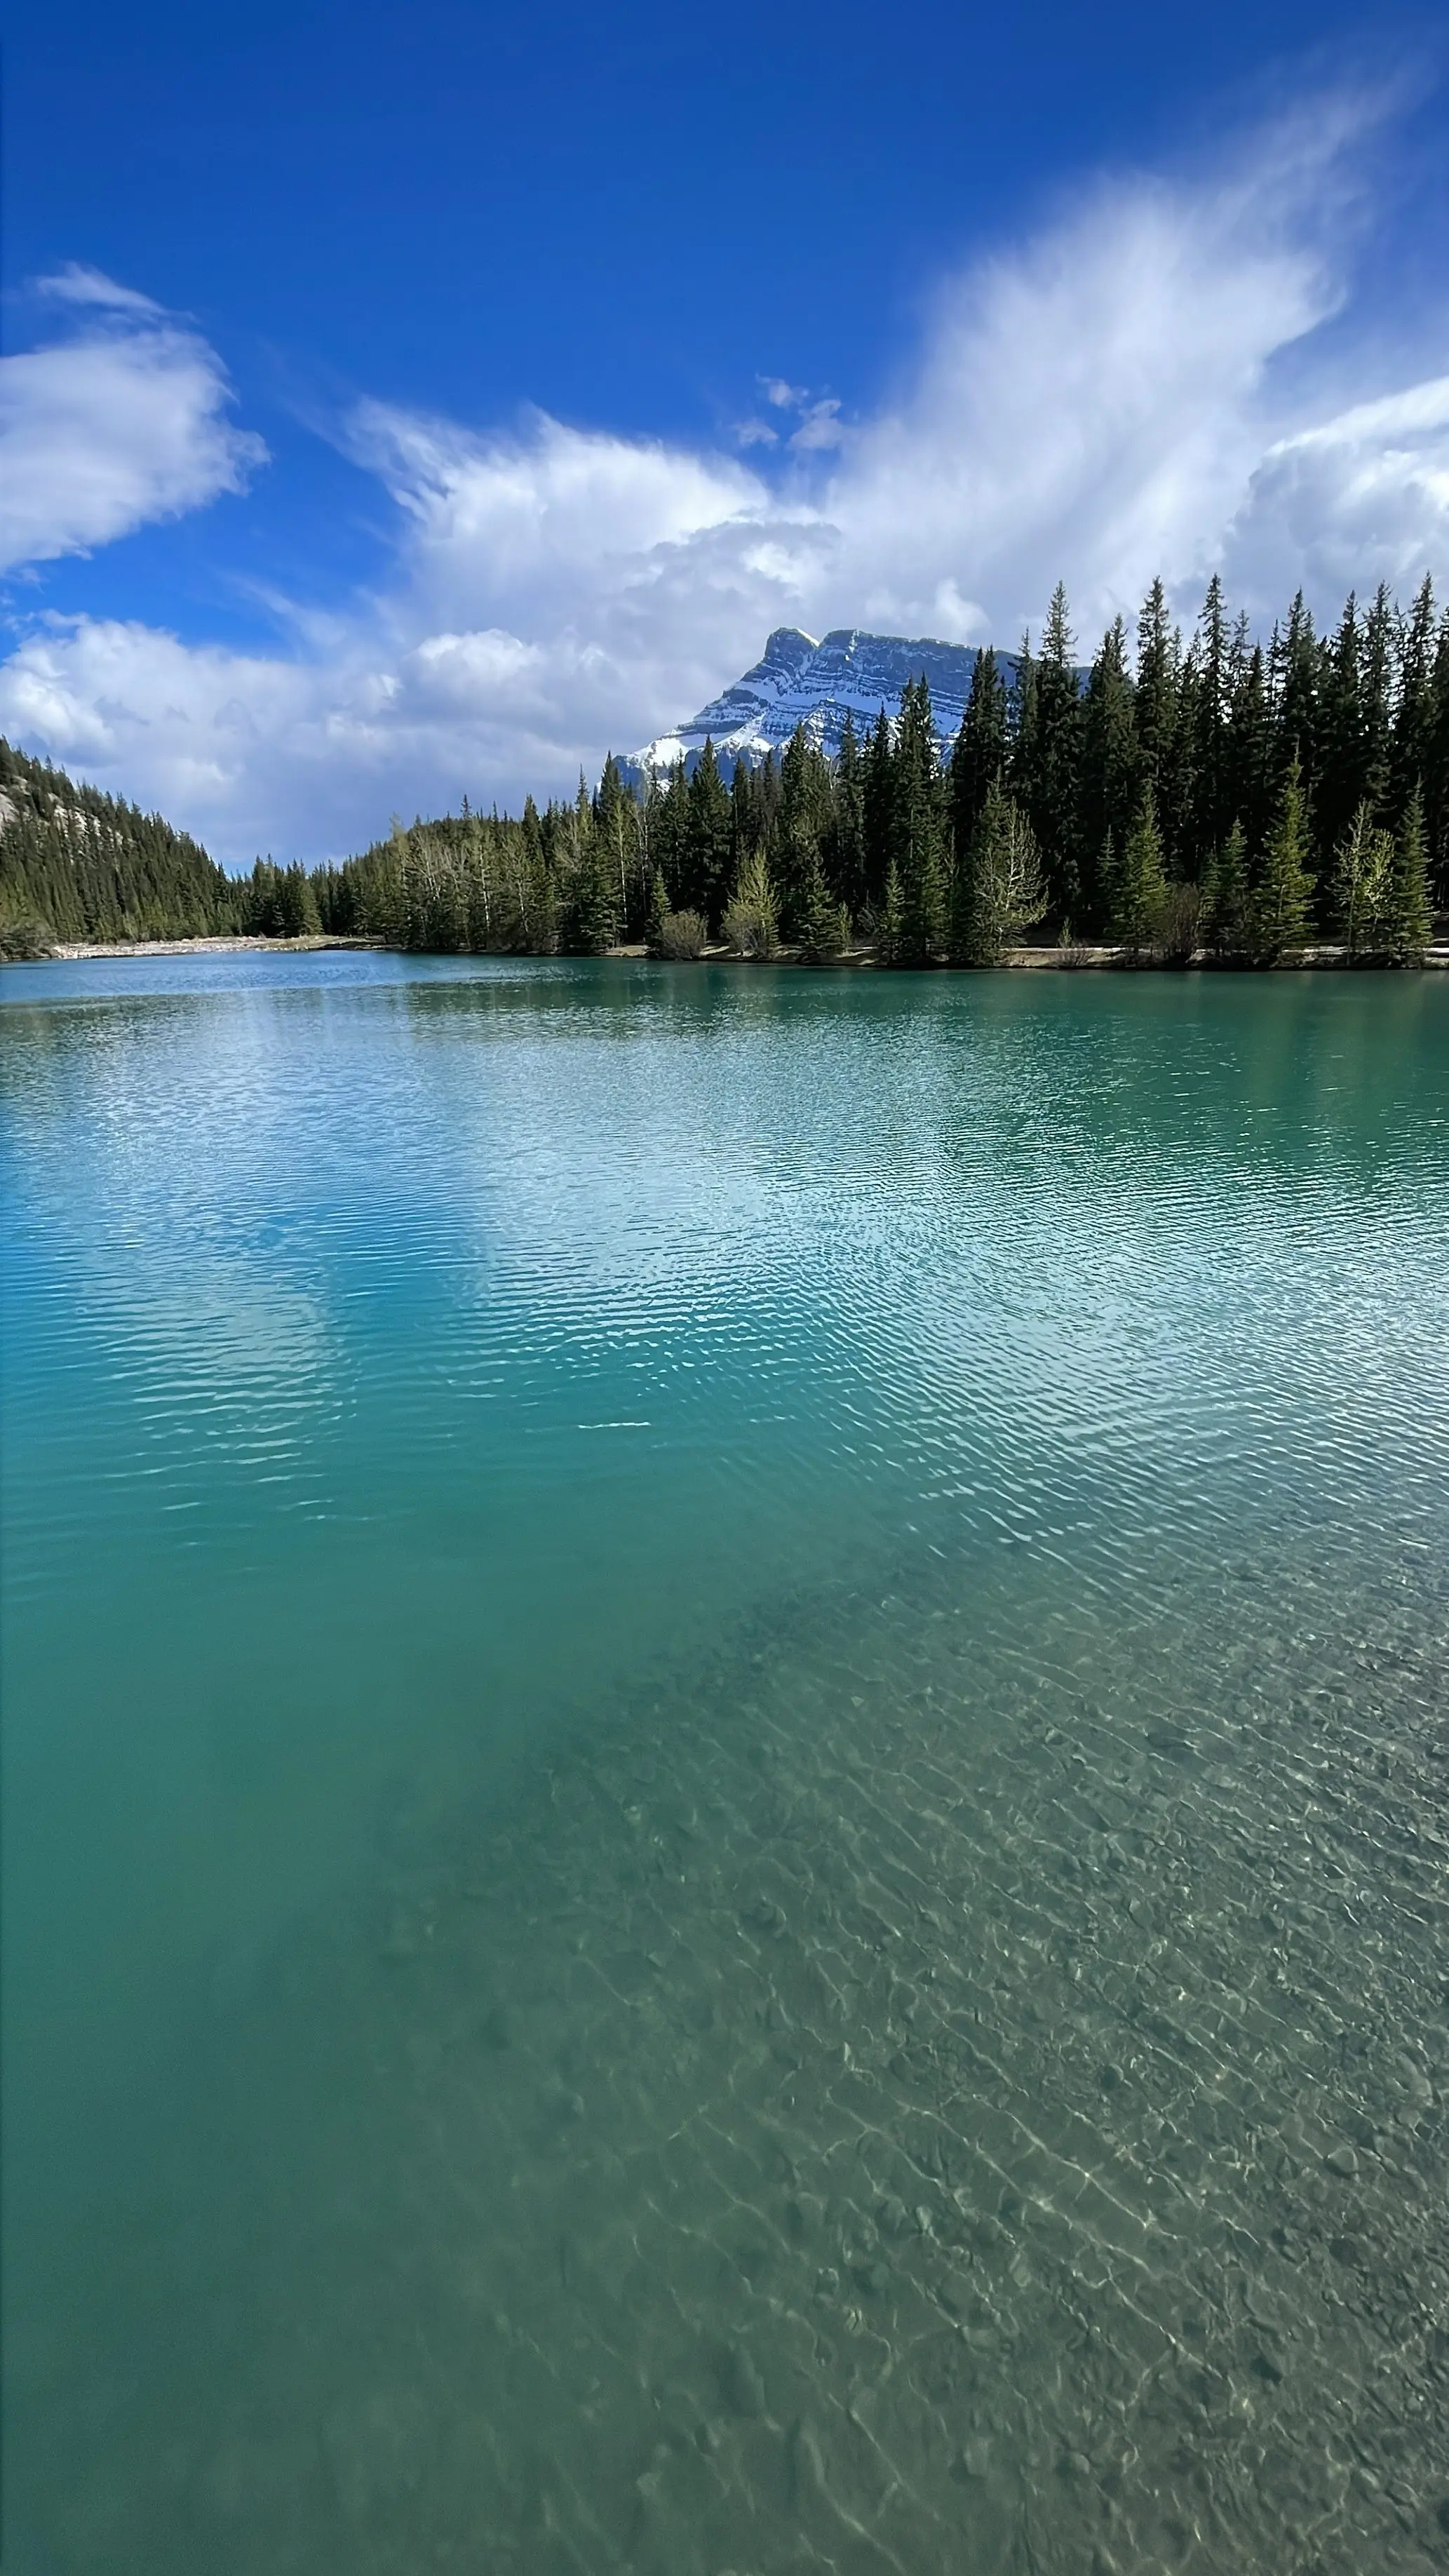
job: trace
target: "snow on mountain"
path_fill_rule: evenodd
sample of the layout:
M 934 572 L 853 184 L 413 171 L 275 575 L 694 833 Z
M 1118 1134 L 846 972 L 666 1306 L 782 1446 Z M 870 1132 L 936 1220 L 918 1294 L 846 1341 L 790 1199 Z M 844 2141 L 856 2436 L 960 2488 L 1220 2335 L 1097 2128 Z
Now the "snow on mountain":
M 835 630 L 819 642 L 795 627 L 771 633 L 760 662 L 688 723 L 657 738 L 622 766 L 637 779 L 668 772 L 682 756 L 691 771 L 707 738 L 711 739 L 724 776 L 730 778 L 737 758 L 756 764 L 772 751 L 777 758 L 799 724 L 809 739 L 833 757 L 838 752 L 847 713 L 861 742 L 873 728 L 882 705 L 894 718 L 907 680 L 927 677 L 937 731 L 944 746 L 958 730 L 980 647 L 880 636 L 855 630 Z M 1018 656 L 997 654 L 1009 690 L 1016 685 Z

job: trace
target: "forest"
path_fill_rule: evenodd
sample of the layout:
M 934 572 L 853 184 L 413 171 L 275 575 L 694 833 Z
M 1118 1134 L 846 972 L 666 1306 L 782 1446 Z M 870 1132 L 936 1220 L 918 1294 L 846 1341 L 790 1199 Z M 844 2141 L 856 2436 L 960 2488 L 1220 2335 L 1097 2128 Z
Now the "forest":
M 739 955 L 795 954 L 824 963 L 865 942 L 883 964 L 990 963 L 1021 938 L 1117 944 L 1129 958 L 1185 959 L 1198 952 L 1267 964 L 1317 938 L 1355 955 L 1406 961 L 1423 953 L 1435 908 L 1449 900 L 1449 626 L 1426 579 L 1406 614 L 1381 588 L 1366 611 L 1351 597 L 1334 629 L 1320 636 L 1300 595 L 1264 645 L 1229 614 L 1216 578 L 1189 636 L 1171 621 L 1161 581 L 1151 587 L 1132 638 L 1117 620 L 1083 672 L 1059 586 L 1037 650 L 1025 649 L 1015 690 L 988 649 L 980 656 L 957 740 L 941 753 L 924 680 L 830 761 L 799 731 L 778 760 L 737 767 L 728 786 L 708 745 L 696 764 L 634 795 L 611 757 L 596 791 L 513 818 L 472 812 L 402 828 L 347 865 L 312 876 L 320 925 L 418 949 L 599 952 L 622 941 L 683 957 L 720 941 Z
M 195 841 L 166 823 L 28 756 L 0 740 L 0 954 L 42 954 L 53 941 L 115 941 L 218 934 L 236 927 L 240 888 Z
M 636 788 L 610 755 L 597 789 L 514 816 L 472 810 L 404 826 L 340 866 L 257 864 L 248 878 L 229 879 L 185 836 L 8 751 L 0 755 L 0 788 L 24 801 L 0 839 L 0 922 L 25 916 L 60 937 L 113 938 L 231 929 L 261 934 L 354 936 L 413 950 L 589 954 L 632 943 L 676 959 L 716 951 L 824 964 L 868 949 L 882 965 L 989 964 L 1026 939 L 1081 953 L 1107 942 L 1129 961 L 1182 963 L 1197 955 L 1266 966 L 1317 941 L 1359 958 L 1407 964 L 1422 956 L 1449 896 L 1449 626 L 1427 578 L 1405 612 L 1382 586 L 1366 609 L 1351 596 L 1335 627 L 1320 634 L 1300 594 L 1265 643 L 1229 612 L 1217 578 L 1186 636 L 1155 581 L 1130 636 L 1119 618 L 1083 669 L 1060 586 L 1035 651 L 1024 646 L 1013 686 L 991 649 L 980 653 L 957 739 L 940 746 L 924 678 L 858 739 L 848 723 L 834 760 L 798 731 L 780 755 L 724 776 L 708 744 L 695 765 Z

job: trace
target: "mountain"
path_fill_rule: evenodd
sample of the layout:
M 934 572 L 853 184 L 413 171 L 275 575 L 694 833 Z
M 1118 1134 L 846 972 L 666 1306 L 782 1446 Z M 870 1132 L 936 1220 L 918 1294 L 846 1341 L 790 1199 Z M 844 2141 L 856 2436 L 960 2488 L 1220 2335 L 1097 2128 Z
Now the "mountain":
M 862 740 L 874 726 L 881 706 L 894 717 L 906 682 L 924 674 L 929 685 L 938 734 L 946 744 L 958 730 L 980 648 L 841 629 L 817 641 L 794 627 L 773 631 L 760 661 L 688 723 L 644 746 L 624 768 L 637 780 L 669 770 L 682 757 L 691 770 L 708 736 L 727 779 L 740 758 L 753 765 L 772 751 L 777 757 L 800 723 L 809 739 L 833 757 L 838 751 L 847 712 Z M 997 653 L 1009 691 L 1015 689 L 1020 657 Z
M 61 940 L 107 940 L 204 934 L 232 927 L 236 889 L 201 846 L 166 823 L 23 754 L 0 738 L 0 935 L 18 923 Z

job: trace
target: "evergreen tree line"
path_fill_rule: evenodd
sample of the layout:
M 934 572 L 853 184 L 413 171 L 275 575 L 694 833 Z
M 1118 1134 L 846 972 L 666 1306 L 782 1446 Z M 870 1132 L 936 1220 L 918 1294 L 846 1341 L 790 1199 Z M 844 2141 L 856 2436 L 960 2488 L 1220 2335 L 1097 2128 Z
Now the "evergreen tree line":
M 162 820 L 70 778 L 0 741 L 0 943 L 43 950 L 50 940 L 103 941 L 216 934 L 236 927 L 238 887 L 197 843 Z
M 781 756 L 722 777 L 712 746 L 636 796 L 610 756 L 597 791 L 511 817 L 471 813 L 414 825 L 312 881 L 321 926 L 411 948 L 597 952 L 624 941 L 683 956 L 721 938 L 738 953 L 769 957 L 783 945 L 823 962 L 861 938 L 892 964 L 989 963 L 1020 936 L 1117 942 L 1131 955 L 1185 958 L 1199 950 L 1266 963 L 1316 937 L 1342 941 L 1354 955 L 1405 959 L 1421 952 L 1449 892 L 1449 626 L 1426 579 L 1407 614 L 1381 588 L 1366 611 L 1351 597 L 1335 629 L 1319 636 L 1300 594 L 1265 646 L 1229 615 L 1216 577 L 1189 636 L 1172 622 L 1160 581 L 1144 601 L 1132 649 L 1123 620 L 1110 627 L 1084 676 L 1059 586 L 1036 652 L 1024 647 L 1014 687 L 990 650 L 980 654 L 957 739 L 942 753 L 924 678 L 860 740 L 849 724 L 833 761 L 798 731 Z
M 1335 628 L 1320 636 L 1300 594 L 1265 646 L 1229 615 L 1216 578 L 1191 633 L 1184 637 L 1154 582 L 1131 640 L 1116 620 L 1084 674 L 1059 585 L 1037 651 L 1024 647 L 1014 675 L 988 649 L 978 657 L 959 733 L 942 752 L 924 677 L 859 740 L 849 723 L 833 760 L 798 731 L 781 755 L 722 778 L 713 749 L 636 794 L 610 755 L 597 791 L 511 817 L 470 811 L 405 827 L 338 868 L 257 863 L 249 878 L 232 880 L 185 834 L 0 745 L 0 940 L 28 922 L 42 938 L 115 939 L 224 933 L 360 935 L 409 949 L 589 953 L 644 940 L 657 955 L 690 955 L 721 939 L 741 955 L 827 961 L 860 940 L 888 964 L 989 963 L 1028 932 L 1066 944 L 1107 939 L 1134 956 L 1217 955 L 1267 963 L 1315 937 L 1341 941 L 1354 956 L 1406 959 L 1420 954 L 1449 895 L 1449 626 L 1426 579 L 1407 613 L 1381 587 L 1366 611 L 1351 596 Z

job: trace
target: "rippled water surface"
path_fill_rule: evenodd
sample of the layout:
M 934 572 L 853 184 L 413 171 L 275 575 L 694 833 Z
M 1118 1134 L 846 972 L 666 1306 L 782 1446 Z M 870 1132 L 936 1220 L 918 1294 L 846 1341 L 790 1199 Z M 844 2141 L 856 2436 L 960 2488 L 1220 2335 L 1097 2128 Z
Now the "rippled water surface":
M 1449 2567 L 1449 1918 L 1445 1642 L 1449 1629 L 1449 977 L 797 977 L 784 972 L 254 956 L 4 970 L 4 1817 L 6 2576 L 804 2576 L 1105 2576 L 1173 2570 L 1345 2576 Z

